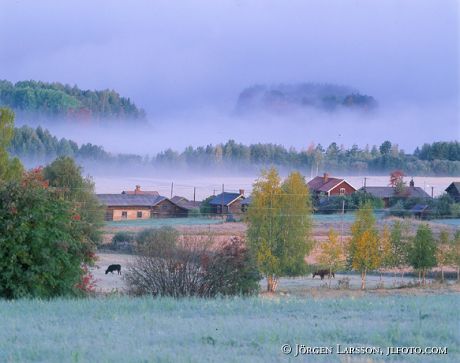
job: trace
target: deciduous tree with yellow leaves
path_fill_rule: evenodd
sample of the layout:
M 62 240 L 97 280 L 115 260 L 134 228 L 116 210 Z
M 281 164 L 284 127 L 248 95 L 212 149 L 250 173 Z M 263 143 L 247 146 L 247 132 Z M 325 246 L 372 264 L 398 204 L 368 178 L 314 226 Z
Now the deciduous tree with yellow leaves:
M 357 210 L 355 222 L 351 226 L 352 237 L 348 246 L 348 261 L 352 269 L 360 272 L 362 281 L 361 288 L 365 290 L 366 284 L 366 278 L 368 271 L 377 269 L 380 265 L 381 260 L 378 239 L 378 233 L 376 227 L 375 228 L 376 223 L 371 203 L 366 202 Z
M 340 241 L 339 237 L 336 231 L 332 227 L 328 234 L 328 241 L 321 243 L 321 249 L 320 253 L 318 257 L 318 262 L 329 270 L 329 288 L 331 285 L 331 276 L 333 271 L 336 271 L 344 267 L 345 259 L 343 246 Z
M 304 259 L 311 248 L 310 238 L 311 228 L 311 204 L 309 191 L 303 176 L 296 172 L 290 174 L 282 184 L 276 169 L 272 168 L 263 172 L 261 177 L 254 184 L 252 195 L 252 202 L 248 209 L 247 218 L 248 227 L 247 236 L 248 245 L 256 259 L 259 269 L 265 276 L 267 280 L 267 289 L 270 293 L 275 291 L 280 276 L 293 276 L 303 273 L 306 265 Z

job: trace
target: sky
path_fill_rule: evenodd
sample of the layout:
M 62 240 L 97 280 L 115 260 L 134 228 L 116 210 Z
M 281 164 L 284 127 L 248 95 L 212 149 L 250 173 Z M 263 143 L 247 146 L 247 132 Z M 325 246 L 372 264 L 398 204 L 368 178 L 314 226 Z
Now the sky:
M 126 1 L 110 0 L 24 1 L 0 0 L 0 79 L 15 81 L 30 79 L 75 84 L 84 89 L 115 89 L 147 111 L 154 133 L 163 140 L 153 146 L 146 141 L 136 146 L 144 153 L 168 147 L 168 141 L 182 129 L 187 137 L 177 139 L 176 147 L 223 141 L 231 137 L 243 142 L 264 141 L 277 142 L 301 148 L 311 142 L 328 143 L 341 136 L 345 144 L 378 143 L 389 137 L 409 149 L 423 142 L 460 139 L 459 86 L 459 0 L 290 0 Z M 357 120 L 349 115 L 338 115 L 332 122 L 329 116 L 311 116 L 309 120 L 293 118 L 270 121 L 265 133 L 259 130 L 266 120 L 236 120 L 230 117 L 239 93 L 246 87 L 256 84 L 297 83 L 303 82 L 333 83 L 351 86 L 376 98 L 380 105 L 378 114 L 368 121 Z M 131 143 L 121 147 L 117 141 L 119 134 L 74 135 L 78 140 L 100 142 L 121 151 L 132 150 Z M 63 136 L 71 137 L 63 128 L 55 130 Z M 333 122 L 332 133 L 323 126 Z M 360 133 L 348 131 L 359 127 Z

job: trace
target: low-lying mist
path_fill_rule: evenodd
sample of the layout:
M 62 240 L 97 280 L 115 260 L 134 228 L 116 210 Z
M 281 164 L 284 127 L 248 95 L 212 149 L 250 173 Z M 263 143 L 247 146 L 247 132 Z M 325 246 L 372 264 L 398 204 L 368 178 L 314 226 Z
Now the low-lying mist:
M 332 142 L 349 147 L 355 144 L 363 148 L 367 145 L 379 145 L 386 140 L 398 145 L 400 149 L 412 153 L 417 146 L 435 141 L 450 141 L 460 139 L 460 124 L 458 110 L 450 105 L 440 105 L 429 109 L 412 106 L 376 110 L 371 112 L 355 112 L 351 111 L 333 112 L 309 111 L 282 115 L 260 114 L 243 117 L 208 109 L 204 109 L 179 113 L 172 116 L 151 120 L 145 125 L 133 122 L 108 121 L 100 122 L 52 121 L 39 123 L 54 135 L 71 139 L 80 144 L 89 142 L 97 145 L 101 145 L 108 151 L 114 153 L 127 153 L 151 156 L 167 149 L 181 151 L 188 146 L 204 146 L 211 144 L 223 143 L 231 139 L 244 144 L 267 143 L 281 144 L 287 148 L 293 147 L 299 150 L 306 150 L 310 145 L 319 143 L 325 148 Z M 20 121 L 17 125 L 26 124 L 37 127 L 38 123 Z

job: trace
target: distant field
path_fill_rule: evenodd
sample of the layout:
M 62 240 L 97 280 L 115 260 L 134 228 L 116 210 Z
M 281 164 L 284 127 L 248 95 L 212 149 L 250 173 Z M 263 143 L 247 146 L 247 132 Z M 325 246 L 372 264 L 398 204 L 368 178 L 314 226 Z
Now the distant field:
M 223 223 L 223 219 L 201 218 L 195 218 L 192 217 L 188 218 L 155 218 L 134 220 L 112 221 L 105 222 L 108 227 L 143 227 L 147 228 L 149 227 L 156 228 L 166 226 L 172 226 L 172 227 L 181 225 L 184 226 L 205 225 L 214 224 L 219 224 Z
M 39 301 L 0 301 L 0 362 L 274 362 L 283 361 L 360 362 L 401 361 L 420 362 L 460 362 L 459 294 L 425 296 L 353 297 L 334 299 L 310 299 L 271 297 L 223 299 L 211 300 L 185 299 L 119 298 Z M 330 346 L 334 348 L 334 354 L 298 357 L 282 354 L 281 349 L 283 344 L 304 344 L 308 346 Z M 386 356 L 386 346 L 447 347 L 447 355 L 400 355 Z M 336 343 L 345 346 L 366 346 L 381 347 L 384 355 L 336 355 Z

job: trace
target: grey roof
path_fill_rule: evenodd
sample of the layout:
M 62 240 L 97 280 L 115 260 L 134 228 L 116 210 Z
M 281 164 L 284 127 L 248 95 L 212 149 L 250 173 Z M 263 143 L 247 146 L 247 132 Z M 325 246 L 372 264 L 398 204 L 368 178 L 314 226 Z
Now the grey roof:
M 453 182 L 444 190 L 447 191 L 448 191 L 452 189 L 453 188 L 455 188 L 459 194 L 460 192 L 460 182 Z
M 221 193 L 213 198 L 209 203 L 211 205 L 219 205 L 223 204 L 227 206 L 228 205 L 236 199 L 240 197 L 244 198 L 245 197 L 238 193 L 223 192 L 225 193 Z
M 188 210 L 197 209 L 199 209 L 201 204 L 201 202 L 199 201 L 190 201 L 186 198 L 181 196 L 175 196 L 169 200 L 178 206 Z
M 370 194 L 375 197 L 380 198 L 400 197 L 403 198 L 431 198 L 421 187 L 405 187 L 403 194 L 396 194 L 393 187 L 370 186 L 366 186 L 368 187 L 363 187 L 359 190 Z
M 109 206 L 139 206 L 152 207 L 156 205 L 167 198 L 162 196 L 152 195 L 144 195 L 122 194 L 96 194 L 96 196 L 102 205 L 103 204 Z

